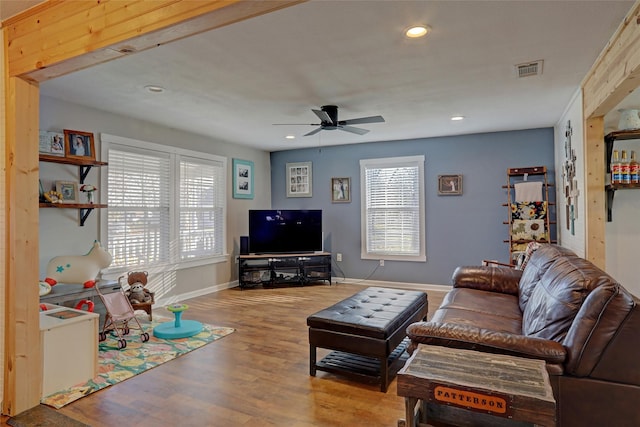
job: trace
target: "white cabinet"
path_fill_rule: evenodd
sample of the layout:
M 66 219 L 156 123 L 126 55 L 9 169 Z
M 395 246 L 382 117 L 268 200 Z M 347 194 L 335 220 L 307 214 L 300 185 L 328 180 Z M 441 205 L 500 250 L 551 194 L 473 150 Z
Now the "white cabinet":
M 43 374 L 42 397 L 86 381 L 96 376 L 98 368 L 98 314 L 50 304 L 46 304 L 48 310 L 40 312 L 40 332 L 41 346 L 43 350 Z

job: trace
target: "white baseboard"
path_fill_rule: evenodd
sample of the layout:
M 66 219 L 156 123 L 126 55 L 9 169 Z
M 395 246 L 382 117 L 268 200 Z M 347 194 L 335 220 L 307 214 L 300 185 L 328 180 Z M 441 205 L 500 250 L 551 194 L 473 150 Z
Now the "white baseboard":
M 367 287 L 373 286 L 404 289 L 426 291 L 431 291 L 446 292 L 453 288 L 449 285 L 425 284 L 400 282 L 380 281 L 373 280 L 351 279 L 347 278 L 338 280 L 334 277 L 331 283 L 335 285 L 344 284 L 349 284 Z M 217 292 L 222 290 L 234 288 L 238 286 L 238 281 L 224 283 L 177 295 L 158 299 L 155 304 L 158 307 L 163 307 L 171 304 L 175 304 L 185 300 Z
M 338 284 L 350 284 L 364 286 L 368 287 L 372 286 L 392 288 L 409 289 L 414 290 L 447 292 L 452 289 L 452 285 L 428 284 L 419 283 L 397 282 L 387 281 L 369 280 L 346 278 L 337 280 L 334 276 L 331 283 Z
M 156 301 L 155 305 L 159 307 L 166 306 L 172 304 L 178 303 L 185 300 L 217 292 L 225 289 L 229 289 L 238 286 L 238 281 L 232 281 L 234 282 L 229 282 L 215 285 L 204 288 L 198 290 L 176 295 L 161 298 Z

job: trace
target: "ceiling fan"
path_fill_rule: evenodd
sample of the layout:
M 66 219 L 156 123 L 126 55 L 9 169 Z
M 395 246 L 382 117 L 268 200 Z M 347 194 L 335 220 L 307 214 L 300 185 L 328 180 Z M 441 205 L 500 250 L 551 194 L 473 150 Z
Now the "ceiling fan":
M 369 130 L 351 126 L 353 124 L 378 123 L 385 122 L 384 118 L 381 115 L 358 118 L 347 120 L 338 120 L 338 107 L 334 105 L 324 105 L 320 110 L 312 109 L 321 121 L 321 123 L 309 124 L 312 126 L 319 126 L 319 127 L 305 134 L 304 136 L 314 135 L 322 130 L 334 130 L 338 129 L 344 131 L 361 135 L 363 135 L 369 132 Z M 300 125 L 298 124 L 274 124 L 277 125 Z

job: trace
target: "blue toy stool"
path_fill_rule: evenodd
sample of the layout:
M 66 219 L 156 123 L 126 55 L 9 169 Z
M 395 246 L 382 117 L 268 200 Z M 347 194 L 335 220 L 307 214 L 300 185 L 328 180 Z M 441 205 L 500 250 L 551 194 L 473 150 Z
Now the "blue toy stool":
M 174 339 L 190 337 L 199 333 L 203 328 L 202 323 L 192 320 L 181 320 L 182 314 L 189 306 L 185 304 L 172 304 L 166 308 L 175 315 L 175 321 L 162 323 L 154 328 L 153 335 L 156 337 L 164 339 Z

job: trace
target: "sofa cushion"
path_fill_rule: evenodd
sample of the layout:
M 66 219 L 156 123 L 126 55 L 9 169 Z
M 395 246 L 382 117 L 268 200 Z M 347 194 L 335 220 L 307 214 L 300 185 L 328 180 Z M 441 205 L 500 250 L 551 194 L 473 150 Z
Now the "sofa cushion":
M 533 288 L 523 313 L 522 329 L 525 335 L 553 340 L 559 342 L 563 341 L 575 317 L 589 293 L 596 287 L 616 283 L 613 279 L 589 261 L 574 255 L 568 255 L 559 258 L 555 258 L 544 274 Z M 534 262 L 535 253 L 530 262 Z M 541 252 L 542 248 L 535 252 Z
M 517 296 L 512 295 L 480 290 L 461 288 L 463 289 L 453 289 L 448 292 L 439 308 L 433 315 L 432 322 L 466 325 L 518 335 L 522 333 L 522 315 L 519 308 Z
M 481 313 L 521 320 L 522 314 L 519 308 L 517 296 L 495 292 L 476 289 L 454 288 L 446 294 L 439 308 L 456 309 L 463 309 Z
M 519 284 L 519 301 L 520 309 L 524 312 L 530 297 L 536 286 L 551 265 L 561 256 L 577 256 L 573 252 L 565 248 L 559 246 L 547 244 L 543 244 L 532 253 L 523 271 Z

